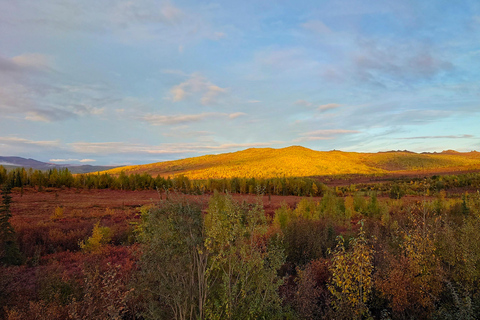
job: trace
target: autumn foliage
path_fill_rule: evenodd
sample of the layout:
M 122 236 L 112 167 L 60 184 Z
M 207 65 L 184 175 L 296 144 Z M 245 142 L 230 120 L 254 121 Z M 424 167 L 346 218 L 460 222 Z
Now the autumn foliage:
M 211 195 L 193 192 L 196 182 L 181 176 L 170 180 L 172 186 L 154 191 L 118 191 L 78 189 L 15 187 L 11 193 L 8 182 L 2 194 L 1 221 L 3 227 L 0 275 L 0 317 L 7 319 L 428 319 L 476 319 L 480 309 L 480 195 L 475 189 L 479 180 L 477 173 L 455 176 L 439 176 L 372 183 L 328 187 L 314 179 L 300 178 L 210 180 L 209 187 L 221 190 Z M 148 192 L 141 205 L 132 204 L 118 195 L 141 195 Z M 274 189 L 277 194 L 288 190 L 302 196 L 278 197 L 274 206 L 269 199 Z M 229 190 L 250 190 L 255 195 L 229 194 Z M 83 198 L 83 202 L 70 205 L 67 196 Z M 103 203 L 111 191 L 117 195 L 108 206 Z M 37 198 L 34 206 L 26 206 L 23 201 Z M 157 181 L 151 177 L 144 181 Z

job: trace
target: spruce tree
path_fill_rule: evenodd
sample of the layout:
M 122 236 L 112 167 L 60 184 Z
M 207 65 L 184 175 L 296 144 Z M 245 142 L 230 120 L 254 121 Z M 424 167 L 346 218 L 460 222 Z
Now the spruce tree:
M 10 265 L 19 265 L 22 261 L 20 251 L 17 244 L 16 239 L 15 231 L 13 227 L 10 222 L 11 214 L 10 206 L 12 199 L 11 194 L 11 188 L 9 184 L 4 184 L 1 191 L 2 197 L 2 203 L 0 207 L 0 263 Z

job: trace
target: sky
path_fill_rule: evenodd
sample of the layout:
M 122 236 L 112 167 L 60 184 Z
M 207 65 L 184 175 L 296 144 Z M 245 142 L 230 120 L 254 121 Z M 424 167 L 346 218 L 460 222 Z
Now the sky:
M 140 164 L 235 151 L 253 147 L 281 148 L 296 145 L 322 151 L 335 150 L 361 152 L 404 150 L 430 152 L 451 149 L 462 151 L 480 150 L 480 0 L 415 0 L 243 1 L 77 0 L 0 0 L 0 156 L 20 156 L 53 163 L 108 165 Z

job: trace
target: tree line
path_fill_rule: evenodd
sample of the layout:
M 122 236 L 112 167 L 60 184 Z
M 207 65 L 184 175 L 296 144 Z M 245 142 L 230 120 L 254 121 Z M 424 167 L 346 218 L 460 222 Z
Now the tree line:
M 157 190 L 161 192 L 179 192 L 187 194 L 197 194 L 212 193 L 216 190 L 222 192 L 246 194 L 288 195 L 303 196 L 323 196 L 329 189 L 325 184 L 313 178 L 300 177 L 253 178 L 239 177 L 218 179 L 194 180 L 182 175 L 171 177 L 152 176 L 146 173 L 140 174 L 136 173 L 128 174 L 122 171 L 117 175 L 106 173 L 72 174 L 68 169 L 51 169 L 46 171 L 18 168 L 9 171 L 0 165 L 0 184 L 7 184 L 13 187 L 34 187 L 40 190 L 51 187 L 56 188 L 99 189 L 132 190 Z M 434 194 L 444 190 L 459 188 L 480 188 L 480 173 L 466 173 L 455 175 L 435 175 L 430 177 L 416 178 L 401 178 L 385 183 L 371 183 L 353 184 L 335 187 L 335 192 L 340 195 L 353 194 L 357 192 L 368 193 L 372 191 L 383 194 L 395 199 L 399 199 L 405 195 L 413 195 Z
M 243 178 L 192 180 L 183 175 L 165 178 L 160 176 L 154 177 L 146 173 L 140 174 L 126 174 L 122 171 L 118 176 L 107 173 L 73 174 L 67 169 L 52 169 L 45 171 L 20 168 L 7 171 L 4 167 L 0 166 L 0 184 L 7 184 L 13 187 L 21 188 L 26 187 L 34 187 L 40 190 L 51 187 L 56 188 L 106 189 L 127 190 L 158 190 L 162 192 L 172 191 L 193 194 L 212 193 L 216 190 L 222 192 L 250 194 L 293 195 L 299 196 L 320 195 L 327 189 L 325 185 L 311 178 L 293 178 L 289 177 L 265 179 Z

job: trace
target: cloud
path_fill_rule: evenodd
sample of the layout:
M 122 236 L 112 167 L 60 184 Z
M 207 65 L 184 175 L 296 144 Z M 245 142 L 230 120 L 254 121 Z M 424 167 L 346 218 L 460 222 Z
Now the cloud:
M 46 34 L 55 38 L 66 36 L 70 38 L 75 38 L 85 33 L 97 36 L 105 36 L 124 45 L 135 45 L 139 43 L 150 43 L 154 41 L 159 41 L 163 44 L 170 45 L 175 48 L 207 39 L 222 39 L 226 34 L 220 31 L 212 24 L 208 18 L 212 9 L 199 4 L 187 5 L 181 4 L 177 1 L 161 0 L 134 0 L 103 1 L 85 0 L 80 1 L 72 0 L 57 1 L 52 0 L 30 2 L 18 2 L 4 1 L 0 2 L 0 29 L 18 30 L 30 33 L 33 37 L 37 33 L 42 36 Z
M 224 149 L 224 150 L 228 149 L 239 148 L 243 148 L 262 147 L 269 146 L 273 143 L 271 142 L 260 142 L 256 143 L 234 143 L 224 144 L 213 146 L 202 146 L 201 145 L 199 153 L 202 150 L 220 150 Z M 281 142 L 276 142 L 279 143 Z
M 310 60 L 306 54 L 305 48 L 290 47 L 292 48 L 280 48 L 282 49 L 269 48 L 263 51 L 258 52 L 255 57 L 256 63 L 262 68 L 266 69 L 266 71 L 280 71 L 293 70 L 310 69 L 312 68 L 312 64 L 315 65 L 317 61 Z
M 187 128 L 175 128 L 175 129 L 167 133 L 163 133 L 162 135 L 166 137 L 183 138 L 197 138 L 202 137 L 213 136 L 215 132 L 205 131 L 186 131 Z
M 361 132 L 356 130 L 340 129 L 327 129 L 323 130 L 320 130 L 312 131 L 302 134 L 306 136 L 329 135 L 347 134 L 352 133 L 357 133 Z
M 413 43 L 391 44 L 380 43 L 373 41 L 362 41 L 359 45 L 359 50 L 352 57 L 353 68 L 356 75 L 360 81 L 367 81 L 371 83 L 380 83 L 384 85 L 389 84 L 389 80 L 407 84 L 408 81 L 430 79 L 441 73 L 450 71 L 454 68 L 452 63 L 441 58 L 439 52 L 434 52 L 433 48 L 426 45 L 421 45 Z
M 318 106 L 317 110 L 321 111 L 325 111 L 338 108 L 342 105 L 341 104 L 333 103 L 328 103 L 330 104 L 326 104 Z
M 305 100 L 301 99 L 302 100 L 298 100 L 294 103 L 297 105 L 306 107 L 310 107 L 314 104 Z
M 339 108 L 342 105 L 340 104 L 334 103 L 331 103 L 327 104 L 321 105 L 316 108 L 318 111 L 322 112 L 333 109 Z M 306 107 L 311 107 L 315 104 L 306 100 L 301 99 L 296 101 L 295 100 L 295 105 Z
M 397 138 L 403 140 L 428 139 L 467 139 L 474 138 L 474 136 L 469 134 L 464 134 L 462 135 L 454 135 L 434 136 L 421 136 L 413 137 Z
M 41 141 L 31 140 L 23 138 L 13 137 L 0 137 L 0 145 L 21 146 L 28 146 L 32 147 L 32 146 L 45 148 L 52 147 L 59 147 L 61 143 L 57 140 L 45 140 Z
M 21 67 L 38 69 L 47 68 L 51 67 L 51 58 L 50 58 L 45 55 L 38 53 L 27 53 L 11 58 L 12 62 Z
M 37 53 L 29 53 L 10 58 L 0 56 L 0 112 L 6 116 L 19 116 L 30 121 L 41 121 L 45 122 L 58 121 L 90 115 L 101 115 L 105 110 L 104 106 L 116 101 L 110 97 L 111 91 L 103 85 L 71 83 L 65 76 L 53 69 L 51 58 Z
M 187 93 L 183 87 L 186 85 L 183 83 L 181 84 L 176 86 L 171 89 L 172 99 L 173 102 L 181 101 L 182 100 L 186 97 Z
M 335 138 L 335 136 L 339 135 L 350 134 L 359 133 L 361 132 L 356 130 L 340 129 L 327 129 L 323 130 L 319 130 L 311 131 L 304 133 L 300 134 L 301 137 L 294 140 L 292 141 L 295 142 L 309 141 L 322 140 L 330 140 Z
M 21 55 L 15 56 L 11 58 L 0 56 L 0 71 L 3 73 L 15 73 L 20 76 L 27 77 L 30 75 L 36 74 L 40 71 L 44 71 L 52 67 L 52 59 L 45 55 L 38 53 L 26 53 Z
M 169 2 L 157 3 L 147 0 L 141 0 L 139 1 L 122 1 L 118 2 L 117 6 L 113 8 L 111 16 L 114 23 L 125 28 L 139 23 L 144 24 L 156 23 L 173 25 L 179 23 L 185 15 L 183 11 L 173 5 Z
M 213 41 L 214 40 L 218 40 L 216 41 L 223 39 L 227 37 L 227 34 L 223 32 L 214 32 L 212 36 Z
M 72 143 L 68 143 L 74 152 L 82 154 L 115 154 L 130 153 L 134 153 L 139 151 L 139 144 L 126 143 L 120 142 L 76 142 Z
M 229 114 L 229 118 L 232 119 L 238 118 L 239 117 L 244 116 L 247 114 L 242 112 L 241 112 L 237 112 L 235 113 Z
M 169 2 L 168 2 L 163 5 L 163 6 L 160 11 L 162 15 L 168 22 L 172 23 L 176 22 L 180 20 L 184 17 L 184 15 L 183 11 L 178 8 L 174 6 Z
M 332 32 L 331 29 L 326 26 L 322 21 L 316 20 L 313 20 L 303 23 L 301 26 L 306 29 L 310 31 L 312 31 L 319 34 L 327 34 Z
M 78 162 L 82 163 L 97 162 L 92 158 L 81 158 L 77 155 L 86 156 L 86 155 L 95 156 L 126 155 L 134 156 L 161 155 L 185 155 L 197 153 L 219 152 L 254 147 L 263 147 L 283 143 L 282 141 L 259 142 L 249 142 L 237 143 L 233 142 L 221 143 L 217 142 L 212 139 L 201 139 L 195 142 L 181 143 L 165 143 L 158 145 L 150 145 L 143 143 L 119 142 L 76 142 L 61 144 L 60 141 L 38 141 L 15 137 L 0 137 L 0 146 L 2 150 L 16 154 L 20 149 L 22 154 L 26 154 L 25 149 L 30 153 L 33 149 L 42 151 L 49 150 L 55 150 L 64 154 L 69 154 L 69 158 L 51 158 L 49 162 L 60 163 Z M 211 132 L 201 131 L 195 132 L 185 132 L 187 137 L 209 136 L 214 134 Z
M 188 77 L 188 74 L 180 70 L 172 69 L 165 69 L 161 71 L 164 74 L 169 74 L 176 75 L 184 77 Z
M 211 112 L 210 113 L 190 114 L 166 115 L 161 115 L 149 114 L 142 117 L 141 120 L 145 121 L 153 125 L 170 125 L 181 124 L 185 123 L 198 122 L 206 119 L 220 117 L 227 117 L 233 119 L 247 114 L 239 112 L 229 114 L 225 113 Z
M 193 122 L 197 122 L 211 116 L 216 115 L 213 113 L 200 113 L 202 114 L 179 115 L 171 115 L 167 116 L 163 115 L 147 115 L 141 119 L 153 125 L 171 125 L 176 124 Z
M 178 102 L 184 100 L 190 96 L 195 96 L 200 99 L 201 105 L 209 105 L 217 103 L 217 97 L 223 93 L 227 92 L 227 89 L 218 86 L 212 83 L 198 73 L 194 73 L 185 81 L 171 88 L 170 92 L 172 102 Z
M 74 113 L 64 110 L 54 108 L 49 110 L 43 110 L 39 109 L 26 112 L 25 117 L 26 120 L 38 122 L 47 122 L 64 120 L 66 119 L 75 117 Z
M 75 162 L 86 163 L 90 162 L 94 162 L 97 160 L 91 159 L 50 159 L 49 162 L 60 162 L 64 163 Z
M 310 137 L 303 137 L 297 138 L 292 140 L 292 142 L 298 143 L 299 142 L 313 141 L 322 140 L 331 140 L 335 138 L 331 136 L 312 136 Z
M 283 143 L 280 141 L 245 143 L 215 143 L 213 140 L 208 143 L 203 143 L 199 142 L 191 143 L 167 143 L 155 146 L 143 144 L 115 142 L 98 142 L 94 143 L 90 142 L 77 142 L 69 144 L 76 153 L 86 154 L 109 155 L 122 154 L 146 155 L 151 154 L 163 154 L 167 155 L 174 154 L 203 153 L 211 151 L 226 151 L 239 148 L 262 147 L 270 146 L 273 144 Z
M 227 92 L 227 90 L 223 88 L 221 88 L 215 85 L 210 85 L 207 90 L 202 97 L 201 100 L 202 105 L 208 105 L 215 104 L 217 96 L 223 93 Z
M 57 152 L 63 154 L 64 152 L 64 147 L 59 140 L 35 140 L 24 138 L 12 136 L 0 136 L 0 148 L 2 155 L 22 156 L 27 157 L 44 153 L 51 155 L 57 153 Z

